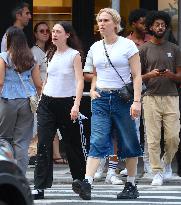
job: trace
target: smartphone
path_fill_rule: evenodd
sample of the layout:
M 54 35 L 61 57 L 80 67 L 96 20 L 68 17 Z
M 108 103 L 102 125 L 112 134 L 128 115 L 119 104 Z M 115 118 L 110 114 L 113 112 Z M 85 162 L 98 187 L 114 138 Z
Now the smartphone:
M 159 72 L 165 72 L 167 70 L 165 69 L 159 69 Z

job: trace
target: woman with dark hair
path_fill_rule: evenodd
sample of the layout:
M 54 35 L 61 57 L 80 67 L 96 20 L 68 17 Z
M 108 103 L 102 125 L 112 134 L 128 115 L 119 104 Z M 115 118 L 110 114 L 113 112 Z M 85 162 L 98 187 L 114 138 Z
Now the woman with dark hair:
M 35 95 L 37 90 L 38 94 L 40 94 L 42 85 L 41 81 L 38 67 L 35 63 L 35 61 L 32 53 L 28 46 L 24 32 L 20 29 L 13 26 L 8 29 L 7 34 L 7 51 L 0 53 L 0 119 L 0 138 L 3 138 L 9 141 L 12 145 L 14 149 L 15 157 L 18 165 L 22 170 L 25 175 L 28 163 L 28 149 L 33 133 L 33 114 L 30 109 L 29 98 L 27 95 L 27 93 L 31 96 Z M 31 78 L 33 79 L 34 85 L 32 83 Z
M 46 53 L 51 44 L 51 35 L 49 27 L 47 23 L 42 21 L 35 24 L 34 29 L 34 45 L 31 50 L 32 50 L 34 57 L 37 62 L 39 66 L 40 71 L 40 75 L 42 82 L 44 82 L 46 78 L 47 62 Z M 53 143 L 53 160 L 55 164 L 60 164 L 67 163 L 67 161 L 64 157 L 60 155 L 59 142 L 59 138 L 61 138 L 61 136 L 59 132 L 56 133 Z M 37 118 L 35 113 L 34 120 L 34 132 L 32 141 L 29 148 L 29 153 L 31 157 L 29 163 L 34 164 L 34 162 L 36 158 L 35 156 L 37 151 Z
M 62 135 L 62 140 L 64 141 L 65 149 L 73 180 L 74 179 L 83 180 L 85 173 L 85 159 L 82 148 L 79 123 L 78 119 L 80 102 L 82 97 L 84 83 L 81 59 L 81 55 L 80 43 L 71 25 L 67 23 L 64 22 L 55 24 L 52 30 L 52 40 L 53 44 L 50 48 L 47 55 L 48 62 L 47 75 L 42 93 L 42 95 L 37 112 L 38 126 L 38 139 L 37 162 L 35 166 L 34 180 L 35 188 L 32 193 L 35 199 L 44 199 L 44 189 L 48 188 L 52 186 L 53 172 L 53 139 L 58 128 Z
M 46 57 L 46 53 L 51 44 L 51 36 L 49 27 L 47 23 L 45 22 L 38 22 L 34 27 L 34 45 L 31 50 L 32 50 L 34 56 L 39 66 L 41 78 L 43 82 L 44 81 L 46 77 L 47 61 Z

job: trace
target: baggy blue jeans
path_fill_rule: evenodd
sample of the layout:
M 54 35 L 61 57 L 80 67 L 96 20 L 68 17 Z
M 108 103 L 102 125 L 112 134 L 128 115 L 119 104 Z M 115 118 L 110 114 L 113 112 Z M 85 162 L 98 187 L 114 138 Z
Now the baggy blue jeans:
M 136 132 L 135 121 L 131 118 L 130 113 L 130 107 L 132 102 L 127 103 L 121 100 L 119 96 L 117 91 L 102 91 L 97 88 L 97 92 L 102 96 L 93 100 L 92 101 L 92 107 L 91 128 L 90 149 L 89 153 L 89 157 L 99 158 L 103 158 L 109 155 L 113 155 L 112 135 L 112 128 L 114 127 L 116 130 L 118 141 L 119 153 L 119 157 L 122 159 L 142 156 L 142 152 Z

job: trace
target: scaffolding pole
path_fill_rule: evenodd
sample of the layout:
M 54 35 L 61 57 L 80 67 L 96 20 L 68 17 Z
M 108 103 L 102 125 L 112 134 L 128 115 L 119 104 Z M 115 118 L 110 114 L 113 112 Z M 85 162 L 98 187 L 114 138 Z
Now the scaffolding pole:
M 118 13 L 120 13 L 120 0 L 112 0 L 112 8 L 116 10 L 117 10 Z

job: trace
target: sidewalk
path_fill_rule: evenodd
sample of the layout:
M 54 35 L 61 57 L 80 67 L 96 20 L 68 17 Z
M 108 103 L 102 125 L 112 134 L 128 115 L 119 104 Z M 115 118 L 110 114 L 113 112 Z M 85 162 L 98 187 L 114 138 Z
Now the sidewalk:
M 54 178 L 53 183 L 56 184 L 70 184 L 72 183 L 72 179 L 68 165 L 54 165 Z M 140 184 L 150 184 L 152 180 L 151 176 L 145 174 L 143 177 L 143 164 L 142 159 L 140 159 L 138 165 L 138 174 L 136 178 L 137 183 Z M 175 159 L 172 164 L 173 174 L 172 179 L 171 179 L 167 182 L 163 183 L 165 184 L 173 185 L 181 185 L 181 177 L 177 176 L 176 171 L 177 167 Z M 31 186 L 34 182 L 34 165 L 33 167 L 32 165 L 28 167 L 27 174 L 26 176 Z M 95 182 L 98 183 L 104 183 L 104 178 L 103 181 L 99 182 Z M 121 178 L 124 180 L 126 180 L 125 176 Z

